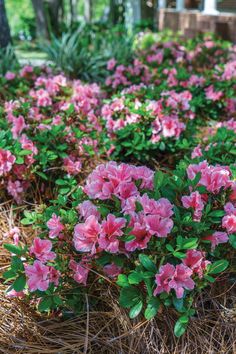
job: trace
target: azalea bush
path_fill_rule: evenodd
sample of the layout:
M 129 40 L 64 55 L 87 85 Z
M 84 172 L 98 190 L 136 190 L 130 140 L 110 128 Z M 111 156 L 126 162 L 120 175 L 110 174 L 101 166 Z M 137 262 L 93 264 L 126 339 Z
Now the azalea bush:
M 97 84 L 83 84 L 79 81 L 69 81 L 64 75 L 53 75 L 49 72 L 37 76 L 31 67 L 27 67 L 21 70 L 20 76 L 30 77 L 24 87 L 27 87 L 27 92 L 14 100 L 6 101 L 1 109 L 0 122 L 1 133 L 0 152 L 0 175 L 2 180 L 1 187 L 3 193 L 7 192 L 17 203 L 21 203 L 30 187 L 36 187 L 47 196 L 47 190 L 53 188 L 55 176 L 64 175 L 77 175 L 77 179 L 83 178 L 82 172 L 105 152 L 104 148 L 99 149 L 98 136 L 102 128 L 98 120 L 99 107 L 102 96 L 101 90 Z M 7 78 L 11 83 L 19 78 L 8 73 Z
M 64 196 L 63 190 L 64 180 L 56 180 L 61 189 L 57 199 L 49 206 L 34 212 L 26 211 L 22 221 L 24 225 L 33 224 L 38 233 L 29 248 L 22 243 L 19 233 L 15 239 L 15 244 L 4 245 L 13 255 L 10 269 L 3 274 L 10 286 L 8 290 L 10 296 L 26 297 L 34 301 L 40 311 L 53 311 L 57 310 L 79 312 L 83 310 L 83 293 L 89 290 L 89 285 L 108 279 L 120 288 L 120 305 L 130 309 L 129 315 L 132 319 L 142 313 L 148 320 L 155 316 L 164 307 L 173 307 L 179 315 L 174 329 L 177 336 L 183 335 L 189 320 L 195 314 L 194 297 L 205 287 L 221 279 L 221 274 L 228 266 L 231 260 L 232 249 L 236 247 L 236 198 L 235 169 L 228 166 L 209 165 L 206 160 L 201 163 L 186 165 L 183 161 L 175 172 L 167 174 L 160 170 L 155 173 L 147 167 L 111 162 L 98 166 L 88 177 L 84 187 L 72 188 L 71 192 Z

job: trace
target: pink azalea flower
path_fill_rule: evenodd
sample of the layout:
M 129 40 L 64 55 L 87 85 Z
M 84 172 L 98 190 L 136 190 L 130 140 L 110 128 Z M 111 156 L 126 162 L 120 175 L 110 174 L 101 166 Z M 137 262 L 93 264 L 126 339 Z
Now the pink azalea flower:
M 93 215 L 92 215 L 87 218 L 85 222 L 76 225 L 74 231 L 74 245 L 77 251 L 84 252 L 91 252 L 91 254 L 97 253 L 96 252 L 96 245 L 101 229 L 101 227 L 97 220 L 97 218 Z
M 23 116 L 18 116 L 20 117 L 14 117 L 12 122 L 13 124 L 13 126 L 11 130 L 12 132 L 13 138 L 16 139 L 20 136 L 21 133 L 26 127 L 25 121 Z
M 48 289 L 49 285 L 49 281 L 50 267 L 47 266 L 38 260 L 37 260 L 35 261 L 34 261 L 33 265 L 25 265 L 25 273 L 28 278 L 27 283 L 28 287 L 31 292 L 36 290 L 45 291 Z
M 181 199 L 182 203 L 185 208 L 193 208 L 194 212 L 194 218 L 192 218 L 196 221 L 200 221 L 202 216 L 202 211 L 204 208 L 204 204 L 200 194 L 198 191 L 190 193 L 190 196 L 183 196 Z
M 20 237 L 20 229 L 18 227 L 14 227 L 12 228 L 6 233 L 3 234 L 4 238 L 13 238 L 14 244 L 17 245 L 18 245 Z
M 183 264 L 190 268 L 193 272 L 194 273 L 198 274 L 199 278 L 201 278 L 203 277 L 203 273 L 206 269 L 207 265 L 211 263 L 210 261 L 205 260 L 205 256 L 204 252 L 195 250 L 188 250 L 186 254 L 186 258 L 184 259 L 183 260 Z
M 16 76 L 15 73 L 9 71 L 5 74 L 5 78 L 9 81 L 14 80 Z
M 7 173 L 11 171 L 13 165 L 16 159 L 14 155 L 12 155 L 10 151 L 6 150 L 0 149 L 0 176 L 6 175 Z
M 112 59 L 110 59 L 107 63 L 107 69 L 109 70 L 113 70 L 117 62 L 116 61 L 113 57 Z
M 33 242 L 33 244 L 30 249 L 30 253 L 35 255 L 35 257 L 39 260 L 44 263 L 45 262 L 52 260 L 56 258 L 56 254 L 55 253 L 51 251 L 52 247 L 52 245 L 51 241 L 47 240 L 44 240 L 39 238 L 35 238 Z
M 233 213 L 228 215 L 227 215 L 223 217 L 222 222 L 222 227 L 226 229 L 229 234 L 235 233 L 236 231 L 236 212 L 234 215 Z
M 53 285 L 57 286 L 59 285 L 60 273 L 59 271 L 54 268 L 55 267 L 50 266 L 49 269 L 49 282 L 55 284 Z
M 86 286 L 89 272 L 89 268 L 85 261 L 84 263 L 83 260 L 81 262 L 77 263 L 73 260 L 71 260 L 69 264 L 69 268 L 74 271 L 73 277 L 76 282 L 80 284 L 82 284 Z
M 126 223 L 126 219 L 124 218 L 117 218 L 113 215 L 112 214 L 108 214 L 107 219 L 102 222 L 100 236 L 98 241 L 100 247 L 108 252 L 115 253 L 119 252 L 119 244 L 120 242 L 118 237 L 122 236 L 124 231 L 120 230 L 125 227 Z
M 9 179 L 7 185 L 7 190 L 9 194 L 13 197 L 17 204 L 20 204 L 22 201 L 22 196 L 24 192 L 25 187 L 27 186 L 27 182 L 25 183 L 17 180 L 15 181 L 11 181 L 13 180 Z
M 223 92 L 221 91 L 214 91 L 214 89 L 213 85 L 210 85 L 209 87 L 205 89 L 206 98 L 213 101 L 216 101 L 221 99 L 223 95 Z
M 66 171 L 69 175 L 77 175 L 80 171 L 81 173 L 82 164 L 80 160 L 75 161 L 75 159 L 71 156 L 70 156 L 63 159 L 64 167 Z
M 145 222 L 142 217 L 141 215 L 137 216 L 133 224 L 129 225 L 129 227 L 132 227 L 132 230 L 130 231 L 130 235 L 135 236 L 135 239 L 131 241 L 127 242 L 125 242 L 125 249 L 130 252 L 132 252 L 136 250 L 137 249 L 143 249 L 147 248 L 148 242 L 150 241 L 151 235 L 147 230 Z
M 121 273 L 122 269 L 122 268 L 113 263 L 109 264 L 108 264 L 103 267 L 103 270 L 106 275 L 111 278 L 113 278 L 117 276 Z
M 202 155 L 202 151 L 200 145 L 199 145 L 195 147 L 192 152 L 191 157 L 193 159 L 197 157 L 201 157 Z
M 211 235 L 209 235 L 205 237 L 204 236 L 204 240 L 209 240 L 211 243 L 211 251 L 214 251 L 217 245 L 219 244 L 228 242 L 229 238 L 227 234 L 228 233 L 222 232 L 215 232 Z
M 220 189 L 224 187 L 224 189 L 229 187 L 231 183 L 230 178 L 230 172 L 228 168 L 220 166 L 209 166 L 209 167 L 202 171 L 202 176 L 199 182 L 199 184 L 205 186 L 209 192 L 215 193 L 219 193 Z
M 15 297 L 19 298 L 23 298 L 25 295 L 26 294 L 22 291 L 18 292 L 13 289 L 10 291 L 6 293 L 7 297 L 12 298 L 17 298 Z
M 175 267 L 168 263 L 165 265 L 160 267 L 159 273 L 156 276 L 156 281 L 157 287 L 154 291 L 154 296 L 163 292 L 169 293 L 171 289 L 175 289 L 176 297 L 178 298 L 182 298 L 184 293 L 184 289 L 191 290 L 194 288 L 195 284 L 191 277 L 193 271 L 189 268 L 183 264 L 180 264 Z
M 98 219 L 100 218 L 100 214 L 96 207 L 91 201 L 87 200 L 77 206 L 77 210 L 78 210 L 81 217 L 86 220 L 89 216 L 93 215 Z
M 49 237 L 52 238 L 58 237 L 63 230 L 64 230 L 64 225 L 59 221 L 61 220 L 59 216 L 57 216 L 54 212 L 50 220 L 46 224 L 50 231 L 49 233 Z
M 147 223 L 147 228 L 150 234 L 159 237 L 167 237 L 173 227 L 173 222 L 171 219 L 167 218 L 163 218 L 158 215 L 148 215 L 145 217 L 146 225 Z

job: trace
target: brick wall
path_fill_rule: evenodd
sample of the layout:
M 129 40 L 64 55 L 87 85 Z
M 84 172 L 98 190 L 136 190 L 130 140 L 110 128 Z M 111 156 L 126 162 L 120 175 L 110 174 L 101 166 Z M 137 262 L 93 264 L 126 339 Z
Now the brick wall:
M 236 1 L 234 0 L 224 0 L 217 3 L 217 8 L 219 11 L 230 12 L 235 12 L 236 14 Z
M 221 13 L 220 15 L 203 15 L 200 11 L 196 11 L 186 10 L 182 12 L 177 12 L 172 9 L 161 9 L 158 13 L 158 27 L 160 31 L 166 28 L 172 29 L 174 31 L 179 31 L 186 37 L 194 37 L 197 33 L 212 32 L 217 34 L 223 39 L 230 40 L 236 44 L 236 14 Z

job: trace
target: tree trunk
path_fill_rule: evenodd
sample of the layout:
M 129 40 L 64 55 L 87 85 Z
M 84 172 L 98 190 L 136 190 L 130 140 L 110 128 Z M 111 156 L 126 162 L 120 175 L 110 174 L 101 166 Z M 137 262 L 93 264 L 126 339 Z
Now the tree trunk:
M 124 0 L 120 1 L 116 0 L 110 0 L 110 5 L 109 16 L 110 22 L 114 25 L 119 23 L 124 23 L 124 16 L 125 6 L 125 2 Z
M 91 22 L 92 16 L 92 0 L 84 0 L 84 16 L 85 20 L 87 23 Z
M 48 10 L 49 19 L 50 23 L 50 29 L 54 34 L 58 35 L 60 31 L 60 23 L 62 19 L 63 9 L 63 0 L 47 0 Z
M 32 0 L 32 4 L 35 12 L 36 19 L 37 37 L 46 38 L 48 38 L 49 33 L 48 32 L 48 27 L 45 9 L 43 0 Z
M 11 42 L 10 28 L 9 26 L 7 17 L 6 12 L 4 0 L 0 0 L 0 47 L 3 48 L 7 47 Z
M 78 1 L 76 0 L 70 0 L 70 21 L 71 25 L 76 21 L 77 17 L 77 11 Z

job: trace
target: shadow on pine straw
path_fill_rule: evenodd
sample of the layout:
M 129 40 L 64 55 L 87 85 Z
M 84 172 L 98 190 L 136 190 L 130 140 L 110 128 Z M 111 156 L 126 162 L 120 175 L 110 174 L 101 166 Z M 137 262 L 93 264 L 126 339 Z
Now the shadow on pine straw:
M 100 298 L 96 306 L 90 307 L 90 298 L 86 297 L 87 306 L 87 312 L 77 317 L 66 320 L 55 314 L 53 318 L 41 315 L 31 306 L 22 300 L 7 298 L 4 293 L 5 287 L 1 278 L 0 287 L 0 353 L 9 354 L 15 353 L 34 354 L 69 354 L 73 353 L 94 354 L 198 354 L 232 354 L 236 352 L 236 294 L 235 287 L 232 282 L 233 274 L 228 273 L 215 284 L 200 294 L 196 301 L 197 314 L 191 321 L 186 334 L 177 340 L 173 333 L 173 327 L 177 317 L 174 311 L 163 311 L 157 315 L 155 319 L 149 322 L 140 317 L 134 320 L 130 320 L 125 310 L 120 308 L 118 304 L 118 294 L 116 288 L 107 283 L 99 285 L 95 293 L 89 296 Z M 0 207 L 0 241 L 9 227 L 19 226 L 9 203 Z M 3 272 L 9 263 L 9 254 L 0 246 L 0 268 Z M 22 236 L 26 241 L 34 236 L 34 231 L 30 228 L 21 227 Z

